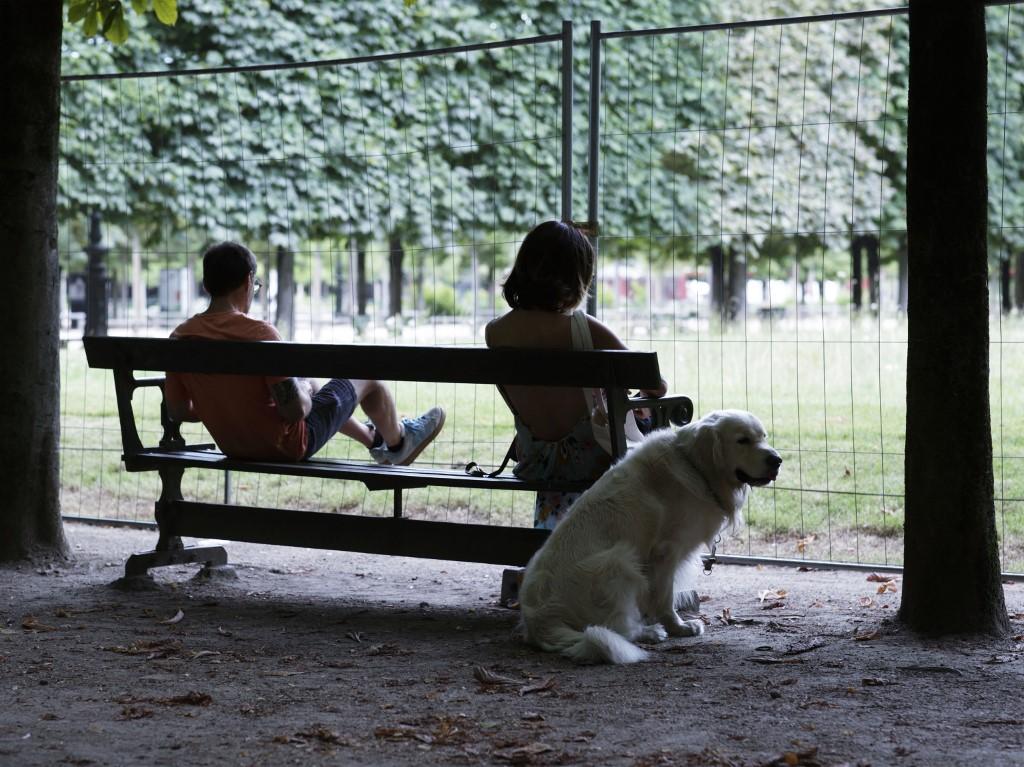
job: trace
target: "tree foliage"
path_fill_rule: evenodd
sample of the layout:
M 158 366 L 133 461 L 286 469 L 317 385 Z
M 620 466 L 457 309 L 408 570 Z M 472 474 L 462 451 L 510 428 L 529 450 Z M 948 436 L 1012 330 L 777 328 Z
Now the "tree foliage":
M 63 97 L 61 208 L 65 218 L 81 219 L 84 210 L 101 209 L 108 221 L 176 251 L 195 250 L 208 238 L 230 235 L 300 250 L 303 242 L 341 238 L 370 244 L 397 233 L 413 255 L 489 248 L 560 212 L 560 91 L 558 43 L 530 46 L 279 69 L 65 82 Z M 600 212 L 606 255 L 695 258 L 712 245 L 741 247 L 757 273 L 761 262 L 811 258 L 829 272 L 845 271 L 849 240 L 864 231 L 881 236 L 883 261 L 894 257 L 905 234 L 907 23 L 901 15 L 615 39 L 602 45 Z M 66 42 L 65 72 L 188 70 L 333 60 L 559 31 L 564 4 L 539 0 L 515 6 L 488 0 L 476 6 L 446 0 L 408 5 L 398 2 L 307 3 L 296 0 L 250 3 L 246 12 L 224 0 L 193 0 L 181 8 L 181 24 L 140 26 L 122 46 L 78 38 Z M 994 112 L 989 164 L 998 169 L 1000 195 L 991 197 L 995 251 L 1022 247 L 1013 217 L 1024 154 L 1014 128 L 1022 89 L 1019 12 L 991 9 L 1000 22 L 989 35 L 994 65 L 989 88 Z M 688 5 L 685 20 L 670 0 L 585 0 L 568 9 L 577 20 L 574 79 L 576 112 L 575 188 L 585 189 L 588 29 L 578 20 L 615 19 L 615 28 L 654 28 L 723 19 L 729 10 L 709 0 Z M 114 0 L 74 0 L 70 8 L 95 20 Z M 806 13 L 808 2 L 778 2 L 779 16 Z

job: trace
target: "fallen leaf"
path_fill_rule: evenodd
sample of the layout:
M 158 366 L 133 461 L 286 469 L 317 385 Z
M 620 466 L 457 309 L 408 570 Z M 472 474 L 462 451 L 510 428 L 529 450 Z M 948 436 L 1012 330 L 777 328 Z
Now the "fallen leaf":
M 127 646 L 100 646 L 102 650 L 123 654 L 134 655 L 147 654 L 147 660 L 163 658 L 181 651 L 183 647 L 179 639 L 163 639 L 161 640 L 139 640 Z
M 865 596 L 859 597 L 859 603 L 861 607 L 869 607 L 874 604 L 874 600 L 872 598 Z
M 766 599 L 779 600 L 787 598 L 787 591 L 783 590 L 761 590 L 758 594 L 758 600 L 763 603 Z
M 890 681 L 881 678 L 869 677 L 862 679 L 862 686 L 881 686 L 890 685 L 894 683 Z
M 897 592 L 896 584 L 894 580 L 889 580 L 891 581 L 886 581 L 880 584 L 877 589 L 877 594 L 883 594 L 887 592 Z
M 761 604 L 761 609 L 765 610 L 782 608 L 786 606 L 784 601 L 777 600 L 770 602 Z
M 520 684 L 521 680 L 517 680 L 503 675 L 498 674 L 482 666 L 475 666 L 473 670 L 473 675 L 476 680 L 484 685 L 515 685 Z
M 781 652 L 782 655 L 790 656 L 802 654 L 808 652 L 827 646 L 828 643 L 823 641 L 810 641 L 806 643 L 792 645 Z
M 172 617 L 165 620 L 159 621 L 160 624 L 167 625 L 171 625 L 179 623 L 185 616 L 184 612 L 179 609 Z
M 884 575 L 876 573 L 871 573 L 865 578 L 869 582 L 875 582 L 884 583 L 896 580 L 896 576 L 888 574 Z
M 343 745 L 348 745 L 349 741 L 343 739 L 335 732 L 323 726 L 313 726 L 312 728 L 295 733 L 295 737 L 312 739 L 324 743 Z
M 799 553 L 804 553 L 809 545 L 815 541 L 817 536 L 813 534 L 804 537 L 797 540 L 796 548 Z
M 363 640 L 363 636 L 360 632 L 356 631 L 350 631 L 345 634 L 345 638 L 349 639 L 360 644 Z
M 534 683 L 528 684 L 520 688 L 519 692 L 520 696 L 532 693 L 547 691 L 553 689 L 556 683 L 554 677 L 548 677 L 545 679 Z
M 854 634 L 854 640 L 859 641 L 867 641 L 877 639 L 882 636 L 882 635 L 879 629 L 872 630 Z
M 36 617 L 32 615 L 27 615 L 22 618 L 21 627 L 27 631 L 41 632 L 58 631 L 57 627 L 51 626 L 46 624 L 40 623 Z
M 216 656 L 222 655 L 219 651 L 203 650 L 192 653 L 190 657 L 191 660 L 196 660 L 203 657 Z
M 212 697 L 208 694 L 192 691 L 182 695 L 172 697 L 151 699 L 151 702 L 162 705 L 169 706 L 181 706 L 185 705 L 208 706 L 212 703 Z
M 554 750 L 553 746 L 539 742 L 530 744 L 506 749 L 493 752 L 492 757 L 497 760 L 508 761 L 517 764 L 529 764 L 536 757 Z

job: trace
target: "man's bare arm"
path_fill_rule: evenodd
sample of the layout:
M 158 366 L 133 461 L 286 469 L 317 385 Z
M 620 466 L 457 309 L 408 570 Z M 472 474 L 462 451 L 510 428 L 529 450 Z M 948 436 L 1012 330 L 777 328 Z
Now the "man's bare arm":
M 303 379 L 289 378 L 284 381 L 271 385 L 272 395 L 282 419 L 289 423 L 294 423 L 305 418 L 311 410 L 312 404 L 309 384 Z

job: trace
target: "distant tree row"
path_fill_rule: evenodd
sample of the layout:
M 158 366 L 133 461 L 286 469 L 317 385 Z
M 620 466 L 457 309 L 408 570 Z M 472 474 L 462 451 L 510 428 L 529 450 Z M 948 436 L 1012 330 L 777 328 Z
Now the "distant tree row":
M 459 249 L 490 282 L 511 252 L 504 243 L 560 211 L 560 50 L 555 43 L 379 62 L 222 74 L 68 82 L 62 90 L 61 218 L 70 241 L 82 239 L 86 212 L 98 209 L 123 238 L 187 262 L 211 239 L 236 235 L 267 251 L 300 250 L 309 242 L 344 242 L 358 264 L 372 243 L 389 251 L 389 315 L 403 310 L 402 284 L 426 252 Z M 881 265 L 896 262 L 905 297 L 905 162 L 908 49 L 906 17 L 885 16 L 843 21 L 608 40 L 603 48 L 601 116 L 601 256 L 691 263 L 710 273 L 717 305 L 741 297 L 745 277 L 782 269 L 847 275 L 854 305 L 876 301 Z M 179 69 L 304 61 L 431 48 L 556 32 L 565 9 L 548 1 L 518 4 L 514 16 L 504 3 L 378 3 L 310 4 L 294 0 L 270 3 L 257 14 L 242 14 L 220 0 L 193 0 L 181 8 L 178 26 L 147 25 L 121 47 L 65 33 L 64 74 Z M 1020 12 L 1003 6 L 989 10 L 991 253 L 1007 292 L 1024 248 L 1020 179 L 1024 166 L 1018 111 L 1024 92 Z M 601 17 L 606 29 L 668 26 L 721 19 L 718 3 L 699 2 L 680 20 L 667 0 L 606 0 L 568 8 L 576 18 L 576 207 L 582 211 L 586 168 L 587 20 Z M 784 16 L 806 13 L 810 4 L 776 3 Z M 1024 301 L 1024 282 L 1014 292 Z

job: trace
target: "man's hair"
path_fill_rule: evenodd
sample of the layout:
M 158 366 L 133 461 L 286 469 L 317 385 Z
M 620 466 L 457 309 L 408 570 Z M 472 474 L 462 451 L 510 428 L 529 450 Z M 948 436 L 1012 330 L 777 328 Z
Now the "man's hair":
M 228 294 L 243 284 L 256 269 L 256 260 L 249 249 L 237 242 L 225 241 L 211 246 L 203 253 L 203 285 L 209 296 L 216 297 Z
M 503 285 L 503 296 L 512 309 L 537 309 L 553 311 L 564 311 L 577 307 L 585 297 L 594 274 L 595 256 L 593 248 L 585 233 L 577 225 L 556 221 L 549 221 L 536 226 L 522 242 L 510 275 Z

